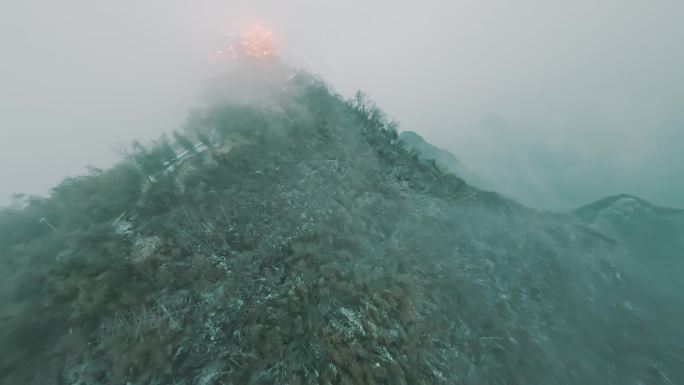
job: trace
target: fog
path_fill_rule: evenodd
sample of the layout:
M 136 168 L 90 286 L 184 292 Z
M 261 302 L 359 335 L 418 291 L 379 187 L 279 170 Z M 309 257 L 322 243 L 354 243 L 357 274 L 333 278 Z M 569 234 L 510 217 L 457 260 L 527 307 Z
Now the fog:
M 684 2 L 676 0 L 550 1 L 546 0 L 426 1 L 417 2 L 288 0 L 252 1 L 196 1 L 164 0 L 101 2 L 70 0 L 60 2 L 4 0 L 0 18 L 0 206 L 14 193 L 44 194 L 65 176 L 84 173 L 86 164 L 106 168 L 118 159 L 117 149 L 134 139 L 148 140 L 182 125 L 188 109 L 199 103 L 202 84 L 213 71 L 206 54 L 222 45 L 229 34 L 258 22 L 275 30 L 283 61 L 320 75 L 345 96 L 361 88 L 406 130 L 414 130 L 433 143 L 454 153 L 459 159 L 501 191 L 531 205 L 558 210 L 570 209 L 610 194 L 631 193 L 661 205 L 684 207 Z

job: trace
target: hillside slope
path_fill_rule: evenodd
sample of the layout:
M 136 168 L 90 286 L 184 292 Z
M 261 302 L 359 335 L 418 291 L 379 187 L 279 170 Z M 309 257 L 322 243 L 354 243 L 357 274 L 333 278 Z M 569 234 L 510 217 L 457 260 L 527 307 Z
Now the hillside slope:
M 636 271 L 620 268 L 624 250 L 615 241 L 567 217 L 530 209 L 495 194 L 477 189 L 408 151 L 382 113 L 362 97 L 344 102 L 323 83 L 300 72 L 272 97 L 248 105 L 218 104 L 194 115 L 187 132 L 147 147 L 135 144 L 126 160 L 110 170 L 95 170 L 89 175 L 64 181 L 48 199 L 31 198 L 26 207 L 0 211 L 0 302 L 0 383 L 11 384 L 670 384 L 684 382 L 684 342 L 678 326 L 683 319 L 672 299 L 653 301 L 654 293 Z M 666 309 L 671 317 L 662 323 L 652 320 Z

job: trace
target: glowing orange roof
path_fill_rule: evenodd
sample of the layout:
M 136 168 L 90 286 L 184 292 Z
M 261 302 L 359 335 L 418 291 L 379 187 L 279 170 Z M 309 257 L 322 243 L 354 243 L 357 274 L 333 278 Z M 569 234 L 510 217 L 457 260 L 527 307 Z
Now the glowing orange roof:
M 210 60 L 215 63 L 225 62 L 229 59 L 237 60 L 252 59 L 259 59 L 276 56 L 276 48 L 273 37 L 273 32 L 264 28 L 264 27 L 258 24 L 255 28 L 245 33 L 242 33 L 236 37 L 234 42 L 224 49 L 219 49 L 210 55 Z
M 275 46 L 273 40 L 273 33 L 258 25 L 254 30 L 245 34 L 241 35 L 241 40 L 240 44 L 245 55 L 259 58 L 261 57 L 273 55 L 275 52 Z

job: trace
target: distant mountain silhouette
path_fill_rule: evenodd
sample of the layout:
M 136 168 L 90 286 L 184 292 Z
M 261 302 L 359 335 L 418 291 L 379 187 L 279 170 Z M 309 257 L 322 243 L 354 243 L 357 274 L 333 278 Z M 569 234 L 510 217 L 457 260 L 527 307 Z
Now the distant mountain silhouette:
M 428 160 L 433 160 L 439 165 L 458 176 L 471 185 L 483 189 L 491 189 L 488 183 L 480 176 L 466 167 L 463 163 L 450 152 L 435 146 L 426 141 L 418 134 L 412 131 L 402 131 L 399 135 L 400 140 L 404 142 L 410 150 L 415 151 L 421 159 Z
M 681 275 L 684 270 L 684 210 L 656 206 L 640 198 L 624 194 L 605 198 L 575 210 L 574 215 L 583 223 L 617 240 L 626 251 L 635 268 L 644 274 L 650 274 L 651 284 L 655 286 L 664 286 L 663 295 L 679 297 L 684 289 L 684 280 Z

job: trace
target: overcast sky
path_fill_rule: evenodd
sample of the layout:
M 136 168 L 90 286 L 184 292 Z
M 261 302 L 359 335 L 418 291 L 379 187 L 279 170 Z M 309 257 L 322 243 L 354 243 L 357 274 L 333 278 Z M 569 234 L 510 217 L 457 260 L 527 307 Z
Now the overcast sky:
M 120 0 L 116 1 L 68 0 L 58 1 L 4 0 L 0 9 L 0 203 L 14 193 L 43 194 L 65 176 L 83 173 L 87 164 L 104 167 L 118 159 L 115 148 L 136 138 L 150 139 L 181 126 L 188 108 L 197 104 L 202 82 L 208 77 L 207 52 L 220 47 L 228 34 L 259 21 L 276 31 L 284 61 L 324 76 L 343 96 L 362 88 L 405 128 L 416 131 L 430 141 L 455 153 L 464 163 L 500 189 L 529 204 L 556 209 L 572 208 L 610 194 L 633 193 L 660 205 L 684 207 L 684 1 L 678 0 L 440 0 L 404 1 L 258 0 L 242 1 Z

